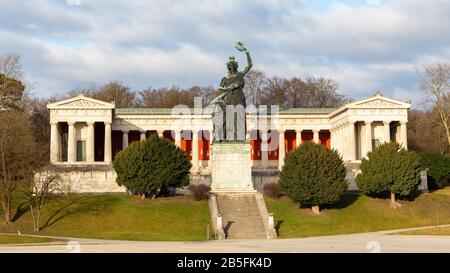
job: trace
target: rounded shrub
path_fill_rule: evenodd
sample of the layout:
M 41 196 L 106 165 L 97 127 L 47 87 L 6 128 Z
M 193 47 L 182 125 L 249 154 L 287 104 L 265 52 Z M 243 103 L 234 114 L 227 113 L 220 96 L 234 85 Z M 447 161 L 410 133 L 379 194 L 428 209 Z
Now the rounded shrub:
M 341 157 L 336 150 L 328 150 L 325 146 L 307 142 L 302 144 L 294 151 L 288 154 L 285 159 L 285 163 L 280 173 L 279 182 L 282 191 L 290 197 L 293 201 L 302 205 L 312 206 L 313 212 L 317 215 L 320 211 L 320 205 L 331 204 L 339 201 L 346 190 L 348 186 L 345 179 L 347 171 Z
M 416 187 L 420 182 L 420 164 L 418 155 L 414 152 L 407 151 L 397 143 L 393 142 L 388 142 L 377 146 L 373 151 L 368 153 L 366 158 L 362 160 L 360 171 L 356 178 L 356 183 L 359 189 L 366 194 L 375 194 L 382 193 L 386 191 L 390 191 L 391 201 L 391 208 L 396 208 L 401 206 L 396 200 L 396 195 L 404 196 L 408 195 L 414 191 Z
M 419 154 L 420 160 L 421 168 L 425 169 L 426 168 L 428 169 L 427 173 L 428 177 L 428 185 L 430 189 L 436 189 L 444 187 L 448 181 L 450 177 L 450 157 L 449 157 L 437 152 L 425 152 Z
M 187 188 L 191 191 L 193 200 L 198 201 L 205 200 L 209 200 L 211 188 L 208 186 L 204 184 L 200 184 L 196 185 L 194 184 L 192 184 Z
M 263 186 L 263 192 L 265 196 L 275 199 L 277 199 L 281 197 L 280 187 L 278 183 L 268 183 Z
M 137 141 L 132 143 L 124 150 L 118 153 L 113 162 L 113 166 L 117 174 L 116 182 L 121 186 L 125 186 L 131 191 L 138 194 L 143 198 L 149 195 L 155 196 L 162 192 L 166 191 L 167 187 L 181 187 L 189 184 L 189 176 L 191 164 L 189 159 L 184 151 L 169 141 L 157 136 L 154 136 L 145 141 Z

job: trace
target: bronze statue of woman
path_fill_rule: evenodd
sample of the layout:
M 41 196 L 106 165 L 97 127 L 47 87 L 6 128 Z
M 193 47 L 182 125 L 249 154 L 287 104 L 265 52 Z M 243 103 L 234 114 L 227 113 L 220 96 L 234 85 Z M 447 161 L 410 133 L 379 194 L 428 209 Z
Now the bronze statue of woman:
M 238 71 L 238 64 L 234 56 L 229 57 L 227 64 L 228 73 L 223 77 L 220 83 L 219 90 L 222 93 L 210 103 L 220 106 L 223 115 L 221 128 L 215 128 L 215 139 L 219 141 L 224 139 L 233 141 L 240 140 L 245 140 L 246 125 L 245 118 L 245 112 L 246 102 L 243 90 L 245 83 L 244 77 L 248 73 L 252 66 L 252 60 L 248 51 L 242 42 L 237 42 L 235 48 L 240 51 L 245 53 L 247 58 L 247 65 L 242 71 Z M 244 113 L 237 113 L 233 114 L 234 125 L 232 132 L 227 132 L 226 125 L 226 119 L 231 117 L 226 117 L 226 109 L 228 105 L 233 107 L 238 111 L 243 108 Z M 228 135 L 224 136 L 218 136 L 218 130 L 222 130 Z M 238 119 L 244 119 L 242 124 Z M 244 128 L 237 128 L 242 126 Z

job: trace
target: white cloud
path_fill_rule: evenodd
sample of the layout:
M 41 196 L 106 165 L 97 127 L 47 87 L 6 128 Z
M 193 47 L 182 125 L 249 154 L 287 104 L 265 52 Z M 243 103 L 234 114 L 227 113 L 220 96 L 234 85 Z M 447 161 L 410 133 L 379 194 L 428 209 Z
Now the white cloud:
M 118 79 L 136 89 L 176 84 L 181 86 L 217 84 L 225 69 L 224 63 L 229 55 L 236 55 L 240 61 L 245 60 L 233 47 L 235 40 L 243 40 L 251 51 L 256 68 L 266 70 L 269 74 L 290 77 L 324 76 L 339 81 L 343 93 L 356 98 L 372 95 L 378 88 L 387 96 L 403 98 L 410 92 L 417 92 L 416 67 L 428 62 L 450 60 L 450 36 L 444 34 L 450 32 L 450 6 L 446 0 L 426 2 L 406 0 L 386 1 L 367 0 L 365 5 L 353 6 L 336 1 L 327 10 L 312 10 L 295 0 L 266 0 L 262 1 L 214 0 L 164 0 L 144 1 L 94 0 L 90 1 L 70 0 L 60 3 L 42 0 L 30 0 L 19 4 L 12 0 L 3 0 L 0 16 L 0 54 L 14 51 L 23 57 L 25 74 L 37 87 L 37 94 L 44 95 L 66 92 L 71 89 Z M 413 101 L 418 93 L 413 93 Z
M 66 3 L 70 6 L 80 6 L 81 4 L 81 0 L 66 0 Z
M 366 3 L 370 6 L 380 6 L 381 4 L 381 0 L 366 0 Z

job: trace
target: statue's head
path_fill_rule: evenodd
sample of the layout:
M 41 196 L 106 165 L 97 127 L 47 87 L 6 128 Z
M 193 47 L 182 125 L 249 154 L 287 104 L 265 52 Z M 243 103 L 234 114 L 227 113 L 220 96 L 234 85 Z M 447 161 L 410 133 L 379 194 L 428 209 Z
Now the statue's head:
M 237 61 L 236 61 L 234 56 L 230 56 L 228 61 L 227 64 L 228 72 L 231 73 L 237 73 L 238 69 L 238 65 Z

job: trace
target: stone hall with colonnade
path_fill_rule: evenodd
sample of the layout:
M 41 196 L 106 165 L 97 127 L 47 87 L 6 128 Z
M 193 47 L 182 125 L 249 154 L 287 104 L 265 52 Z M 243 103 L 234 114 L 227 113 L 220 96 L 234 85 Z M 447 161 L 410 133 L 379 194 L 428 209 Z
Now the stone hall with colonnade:
M 211 171 L 210 153 L 212 142 L 213 123 L 211 115 L 189 109 L 182 114 L 174 114 L 173 108 L 116 108 L 113 102 L 106 102 L 80 95 L 72 98 L 48 104 L 51 129 L 50 161 L 52 166 L 51 171 L 59 172 L 59 181 L 67 192 L 86 193 L 126 192 L 125 188 L 118 186 L 115 181 L 116 175 L 112 165 L 115 155 L 134 141 L 142 141 L 155 134 L 167 139 L 183 149 L 192 161 L 191 183 L 210 183 Z M 277 181 L 278 170 L 282 167 L 285 156 L 303 142 L 310 141 L 335 149 L 340 153 L 348 169 L 349 189 L 355 189 L 354 178 L 362 158 L 380 142 L 395 141 L 407 148 L 407 125 L 410 103 L 388 98 L 377 92 L 373 97 L 348 103 L 337 108 L 280 108 L 277 112 L 267 115 L 267 125 L 264 130 L 252 126 L 252 114 L 247 114 L 247 138 L 252 146 L 248 160 L 252 163 L 252 177 L 255 189 L 260 190 L 264 184 Z

